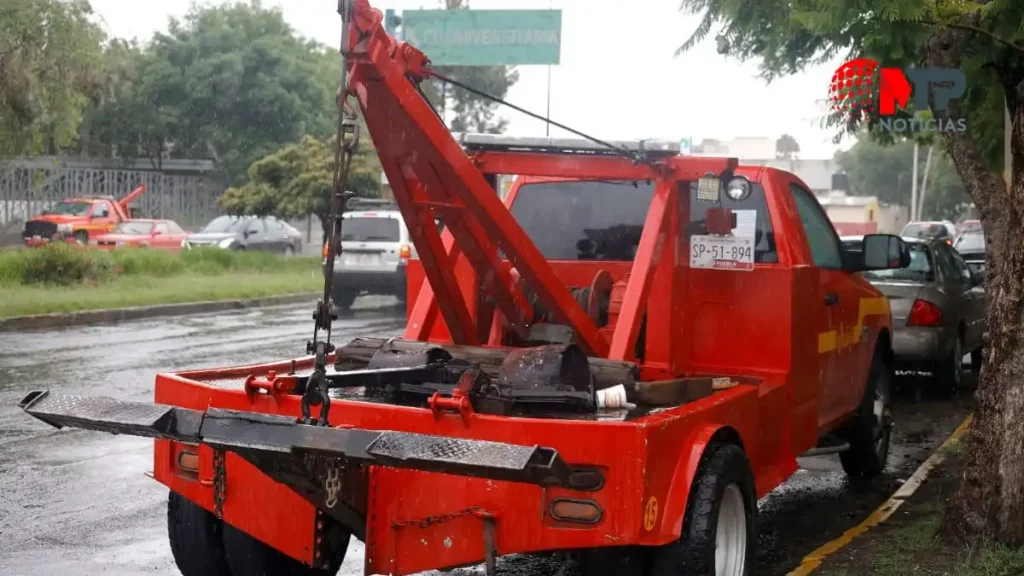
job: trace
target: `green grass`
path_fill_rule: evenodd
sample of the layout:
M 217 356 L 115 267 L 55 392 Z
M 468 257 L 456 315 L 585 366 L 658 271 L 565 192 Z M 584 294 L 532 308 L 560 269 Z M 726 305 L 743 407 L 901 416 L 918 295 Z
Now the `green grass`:
M 285 258 L 265 252 L 238 252 L 216 249 L 199 249 L 173 253 L 130 249 L 107 252 L 80 249 L 67 246 L 56 246 L 39 249 L 4 251 L 0 255 L 0 318 L 27 315 L 213 300 L 256 298 L 277 295 L 316 291 L 322 287 L 323 280 L 319 258 Z

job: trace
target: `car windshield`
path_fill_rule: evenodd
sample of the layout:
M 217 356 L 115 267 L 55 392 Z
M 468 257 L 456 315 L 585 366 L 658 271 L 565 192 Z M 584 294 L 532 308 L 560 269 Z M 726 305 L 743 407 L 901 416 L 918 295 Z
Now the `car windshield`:
M 92 202 L 60 202 L 51 207 L 43 212 L 43 215 L 62 215 L 85 216 L 92 205 Z
M 930 250 L 922 243 L 908 243 L 911 260 L 910 265 L 905 268 L 868 271 L 863 274 L 873 279 L 890 280 L 900 280 L 930 282 L 935 280 L 933 260 Z
M 135 222 L 129 221 L 120 223 L 114 228 L 113 232 L 119 234 L 145 235 L 150 234 L 154 223 L 148 222 Z
M 212 221 L 202 229 L 200 233 L 219 233 L 238 232 L 243 229 L 247 221 L 246 219 L 235 216 L 220 216 Z
M 354 242 L 398 242 L 400 238 L 400 228 L 398 220 L 390 217 L 352 217 L 344 219 L 342 231 L 342 240 Z
M 955 247 L 959 252 L 969 251 L 973 252 L 985 250 L 985 242 L 984 235 L 979 233 L 969 233 L 961 236 L 956 242 Z
M 949 231 L 945 226 L 939 223 L 920 223 L 916 224 L 910 224 L 905 227 L 901 236 L 913 238 L 930 239 L 945 238 L 949 236 Z

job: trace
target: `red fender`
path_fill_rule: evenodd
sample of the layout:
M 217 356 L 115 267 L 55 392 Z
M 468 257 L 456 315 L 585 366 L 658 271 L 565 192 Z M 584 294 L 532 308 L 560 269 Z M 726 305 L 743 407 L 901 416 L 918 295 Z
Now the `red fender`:
M 727 425 L 716 422 L 710 422 L 693 430 L 684 445 L 689 446 L 689 452 L 683 456 L 677 464 L 674 472 L 669 491 L 665 499 L 665 508 L 660 520 L 660 525 L 657 531 L 658 539 L 666 543 L 677 539 L 681 536 L 683 520 L 693 479 L 695 475 L 702 456 L 713 436 Z

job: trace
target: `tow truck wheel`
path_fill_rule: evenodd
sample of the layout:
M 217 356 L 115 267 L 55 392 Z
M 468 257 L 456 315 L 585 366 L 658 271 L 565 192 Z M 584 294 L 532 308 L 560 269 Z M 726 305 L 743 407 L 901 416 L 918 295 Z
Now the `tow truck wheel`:
M 752 574 L 757 542 L 756 525 L 757 508 L 753 478 L 748 461 L 742 449 L 732 444 L 712 444 L 707 447 L 702 457 L 692 485 L 683 522 L 681 538 L 677 541 L 654 549 L 650 576 L 748 576 Z
M 183 576 L 230 576 L 222 539 L 223 522 L 209 512 L 180 495 L 171 491 L 168 498 L 168 533 L 171 550 L 177 566 Z
M 889 449 L 891 432 L 890 393 L 891 370 L 880 354 L 876 353 L 871 366 L 868 383 L 859 410 L 843 436 L 850 446 L 848 450 L 840 453 L 841 464 L 848 476 L 856 478 L 873 478 L 882 472 L 886 464 Z
M 350 537 L 346 531 L 341 538 L 332 538 L 330 567 L 326 569 L 313 568 L 286 555 L 226 523 L 224 525 L 223 539 L 228 565 L 233 576 L 333 576 L 338 572 L 346 554 Z

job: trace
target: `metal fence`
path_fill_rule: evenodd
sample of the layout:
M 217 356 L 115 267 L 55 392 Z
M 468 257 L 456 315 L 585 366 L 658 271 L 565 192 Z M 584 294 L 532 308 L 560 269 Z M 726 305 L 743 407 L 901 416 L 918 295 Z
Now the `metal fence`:
M 0 227 L 13 225 L 41 212 L 54 203 L 66 198 L 97 196 L 111 196 L 118 200 L 142 184 L 147 186 L 146 192 L 132 203 L 133 209 L 145 217 L 173 219 L 186 229 L 197 229 L 220 213 L 215 201 L 225 187 L 213 176 L 212 161 L 165 160 L 157 171 L 148 161 L 121 162 L 53 157 L 17 158 L 0 164 Z

